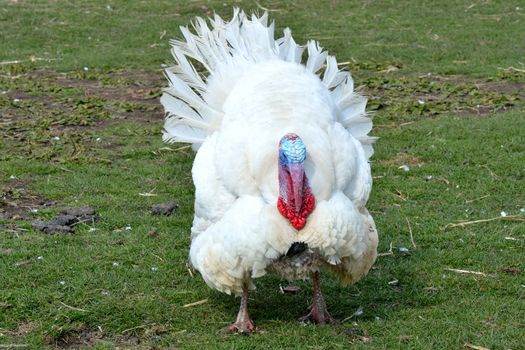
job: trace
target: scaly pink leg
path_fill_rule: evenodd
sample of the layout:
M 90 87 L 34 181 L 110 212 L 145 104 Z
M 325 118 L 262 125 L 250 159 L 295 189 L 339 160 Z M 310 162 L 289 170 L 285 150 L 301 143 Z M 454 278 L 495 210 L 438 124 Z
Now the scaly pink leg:
M 313 301 L 310 307 L 310 312 L 305 316 L 300 319 L 303 321 L 312 321 L 317 324 L 324 324 L 333 322 L 334 320 L 328 312 L 320 287 L 320 276 L 319 272 L 314 272 L 313 277 Z
M 231 325 L 223 329 L 224 332 L 229 333 L 233 333 L 237 332 L 243 334 L 252 334 L 255 330 L 255 326 L 253 322 L 250 318 L 248 312 L 247 303 L 248 305 L 248 290 L 247 286 L 243 286 L 243 293 L 241 297 L 241 302 L 239 311 L 237 317 L 236 321 Z

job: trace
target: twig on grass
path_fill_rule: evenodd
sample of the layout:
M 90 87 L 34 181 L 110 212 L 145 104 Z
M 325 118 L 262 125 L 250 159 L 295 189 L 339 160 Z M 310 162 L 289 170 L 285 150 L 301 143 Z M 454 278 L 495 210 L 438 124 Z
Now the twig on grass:
M 48 59 L 39 57 L 31 56 L 30 59 L 26 60 L 20 60 L 2 61 L 1 60 L 0 65 L 19 64 L 19 63 L 28 62 L 45 61 L 49 62 L 57 59 Z
M 88 312 L 88 310 L 83 309 L 71 306 L 66 304 L 61 301 L 59 301 L 59 303 L 68 308 L 72 310 L 84 312 Z
M 340 322 L 343 323 L 355 317 L 362 315 L 364 312 L 362 307 L 360 305 L 358 308 L 353 314 L 348 317 L 345 318 Z
M 263 6 L 258 2 L 256 0 L 256 4 L 258 8 L 264 10 L 262 11 L 273 12 L 281 12 L 284 10 L 278 9 L 271 9 Z
M 514 71 L 522 73 L 525 73 L 525 69 L 521 69 L 511 66 L 507 68 L 497 68 L 505 71 Z
M 490 349 L 485 347 L 479 346 L 473 344 L 467 343 L 464 344 L 464 345 L 467 349 L 480 350 L 490 350 Z
M 496 179 L 496 180 L 500 179 L 500 176 L 499 176 L 492 171 L 487 165 L 482 165 L 483 168 L 486 168 L 489 172 L 492 178 Z
M 0 349 L 24 349 L 29 347 L 29 344 L 0 344 Z
M 192 303 L 186 304 L 182 306 L 184 308 L 200 305 L 208 302 L 208 299 L 202 299 L 204 300 L 197 301 Z
M 161 257 L 155 254 L 151 254 L 158 259 L 163 262 L 165 262 L 165 260 Z
M 460 269 L 446 268 L 445 270 L 461 274 L 471 274 L 485 277 L 489 276 L 486 273 L 477 271 L 466 270 Z
M 408 225 L 410 236 L 411 243 L 413 247 L 413 248 L 417 248 L 417 247 L 414 241 L 412 228 L 410 222 L 406 216 L 405 218 L 406 220 Z
M 391 241 L 390 246 L 388 251 L 383 253 L 379 253 L 378 256 L 388 256 L 393 255 L 393 244 Z
M 472 203 L 472 202 L 480 200 L 486 198 L 490 196 L 490 194 L 486 194 L 488 195 L 484 195 L 484 196 L 469 200 L 466 200 L 465 203 Z
M 153 323 L 146 324 L 130 328 L 126 329 L 121 332 L 123 334 L 133 330 L 147 328 L 147 327 L 155 325 L 156 323 L 153 322 Z
M 154 188 L 148 192 L 146 192 L 138 193 L 139 196 L 143 196 L 147 197 L 152 196 L 156 196 L 158 195 L 153 192 L 157 189 L 155 188 Z
M 66 172 L 74 173 L 73 172 L 73 171 L 63 167 L 57 167 L 57 168 Z
M 155 155 L 161 154 L 159 153 L 162 151 L 167 151 L 174 152 L 183 150 L 188 149 L 192 147 L 191 145 L 186 145 L 174 149 L 170 147 L 162 147 L 158 149 L 155 151 L 150 151 Z
M 456 223 L 450 223 L 444 226 L 443 230 L 449 229 L 450 228 L 463 227 L 469 225 L 480 223 L 493 221 L 498 220 L 519 221 L 525 221 L 525 218 L 521 215 L 512 215 L 510 216 L 500 216 L 487 219 L 483 219 L 471 221 L 464 221 Z

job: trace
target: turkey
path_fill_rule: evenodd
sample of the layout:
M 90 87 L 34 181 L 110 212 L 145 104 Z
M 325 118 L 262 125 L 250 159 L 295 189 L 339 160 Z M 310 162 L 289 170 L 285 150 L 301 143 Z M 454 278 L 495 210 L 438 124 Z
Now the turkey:
M 270 272 L 288 279 L 313 279 L 313 301 L 306 319 L 322 325 L 332 321 L 320 289 L 320 271 L 335 273 L 344 283 L 354 283 L 367 273 L 376 259 L 378 238 L 374 221 L 365 207 L 371 190 L 372 180 L 369 159 L 372 154 L 374 138 L 367 135 L 372 127 L 372 122 L 365 112 L 366 99 L 354 92 L 353 81 L 349 73 L 339 69 L 335 58 L 322 49 L 316 41 L 309 41 L 305 47 L 296 44 L 288 27 L 281 38 L 274 40 L 274 23 L 268 24 L 268 14 L 248 16 L 236 8 L 230 22 L 216 15 L 208 21 L 198 17 L 194 20 L 194 33 L 186 27 L 180 27 L 184 39 L 170 41 L 175 64 L 164 71 L 170 85 L 163 92 L 161 102 L 166 112 L 163 136 L 165 142 L 191 143 L 196 153 L 192 173 L 195 189 L 195 212 L 191 233 L 190 262 L 210 287 L 225 293 L 241 296 L 240 308 L 236 321 L 225 331 L 251 333 L 255 327 L 248 313 L 248 292 L 255 288 L 253 280 Z M 308 52 L 306 61 L 302 62 L 304 48 Z

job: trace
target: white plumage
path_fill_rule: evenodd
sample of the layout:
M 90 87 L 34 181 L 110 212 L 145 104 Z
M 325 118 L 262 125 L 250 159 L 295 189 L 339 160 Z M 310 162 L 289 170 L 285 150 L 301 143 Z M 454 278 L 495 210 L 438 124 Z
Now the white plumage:
M 198 18 L 194 24 L 196 35 L 181 27 L 184 41 L 172 41 L 172 53 L 177 64 L 165 70 L 169 83 L 161 99 L 167 113 L 163 138 L 167 142 L 192 142 L 197 152 L 192 171 L 196 191 L 195 208 L 190 255 L 191 263 L 201 274 L 209 286 L 226 293 L 246 294 L 254 279 L 272 271 L 291 278 L 305 276 L 293 269 L 283 268 L 283 257 L 295 242 L 305 242 L 308 247 L 307 253 L 313 256 L 310 273 L 327 268 L 347 282 L 354 282 L 367 273 L 376 258 L 377 234 L 373 220 L 365 207 L 372 185 L 372 181 L 368 159 L 372 155 L 374 138 L 367 135 L 372 127 L 372 120 L 365 114 L 366 99 L 354 92 L 352 79 L 349 73 L 338 69 L 336 59 L 324 52 L 314 40 L 307 43 L 307 62 L 301 63 L 304 48 L 295 43 L 288 28 L 282 37 L 274 41 L 274 24 L 267 25 L 267 15 L 246 17 L 243 12 L 235 10 L 232 21 L 226 23 L 217 15 L 211 21 L 211 30 L 204 19 Z M 276 204 L 279 198 L 278 157 L 280 139 L 289 132 L 299 135 L 307 149 L 304 171 L 316 203 L 303 229 L 297 230 L 277 209 Z M 207 77 L 201 76 L 193 64 L 195 60 L 207 70 Z M 249 327 L 235 325 L 235 330 L 250 331 Z M 324 67 L 322 77 L 317 73 Z

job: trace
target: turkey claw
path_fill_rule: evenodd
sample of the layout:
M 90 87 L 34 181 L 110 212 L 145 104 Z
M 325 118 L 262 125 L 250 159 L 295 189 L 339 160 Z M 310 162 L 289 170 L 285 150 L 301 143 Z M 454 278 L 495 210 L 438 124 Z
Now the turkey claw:
M 299 321 L 303 322 L 304 323 L 308 323 L 312 322 L 319 325 L 322 325 L 330 323 L 334 323 L 336 322 L 334 318 L 330 315 L 326 309 L 322 310 L 318 310 L 318 309 L 314 307 L 310 307 L 310 311 L 307 315 L 300 318 Z
M 256 328 L 255 327 L 254 323 L 250 320 L 246 321 L 240 322 L 236 322 L 229 326 L 222 329 L 222 332 L 230 334 L 235 333 L 243 334 L 244 335 L 248 335 L 254 333 Z

